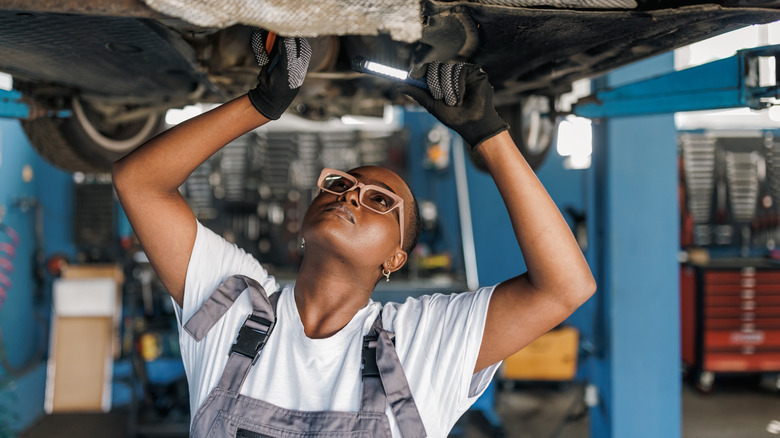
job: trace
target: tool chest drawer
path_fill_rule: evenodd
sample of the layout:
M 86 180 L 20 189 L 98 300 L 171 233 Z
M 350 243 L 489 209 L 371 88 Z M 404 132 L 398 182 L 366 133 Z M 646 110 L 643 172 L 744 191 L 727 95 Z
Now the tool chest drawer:
M 749 331 L 741 330 L 706 330 L 704 336 L 704 346 L 709 350 L 716 350 L 720 348 L 732 348 L 736 351 L 747 347 L 754 352 L 759 349 L 765 349 L 769 350 L 774 349 L 780 351 L 780 330 L 767 331 L 754 329 Z
M 780 372 L 780 266 L 743 267 L 701 267 L 683 266 L 681 273 L 681 307 L 683 335 L 683 360 L 700 372 Z
M 775 372 L 780 370 L 780 351 L 770 352 L 746 354 L 742 354 L 731 352 L 712 352 L 707 355 L 704 365 L 704 370 L 712 372 Z
M 780 319 L 770 318 L 760 320 L 760 325 L 756 323 L 755 319 L 735 317 L 729 318 L 709 318 L 704 321 L 703 322 L 705 332 L 712 330 L 739 330 L 743 328 L 750 328 L 764 330 L 780 330 Z
M 714 271 L 708 271 L 704 273 L 706 281 L 711 285 L 738 285 L 748 287 L 758 284 L 771 284 L 780 285 L 780 270 L 776 271 L 771 271 L 763 269 L 758 269 L 751 267 L 740 268 L 739 269 Z

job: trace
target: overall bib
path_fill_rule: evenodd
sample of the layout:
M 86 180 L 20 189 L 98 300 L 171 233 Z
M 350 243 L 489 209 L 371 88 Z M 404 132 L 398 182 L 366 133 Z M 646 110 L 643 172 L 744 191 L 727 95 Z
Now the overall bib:
M 239 437 L 252 438 L 391 437 L 391 429 L 385 410 L 389 403 L 402 435 L 414 438 L 426 436 L 424 427 L 393 344 L 392 334 L 381 327 L 381 312 L 374 322 L 368 335 L 364 336 L 362 354 L 362 385 L 360 412 L 317 411 L 313 412 L 286 409 L 240 394 L 241 387 L 272 331 L 276 321 L 276 306 L 280 293 L 275 293 L 269 298 L 261 285 L 250 277 L 235 275 L 223 282 L 184 326 L 184 330 L 199 342 L 232 305 L 244 290 L 249 290 L 253 310 L 241 327 L 236 341 L 230 349 L 227 363 L 218 383 L 198 410 L 193 419 L 190 431 L 192 437 L 228 438 Z

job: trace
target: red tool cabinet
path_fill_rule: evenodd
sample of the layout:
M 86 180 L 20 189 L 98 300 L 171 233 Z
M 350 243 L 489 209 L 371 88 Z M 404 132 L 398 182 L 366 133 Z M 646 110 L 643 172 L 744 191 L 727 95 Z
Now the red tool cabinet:
M 709 391 L 712 387 L 715 374 L 741 372 L 780 372 L 780 266 L 769 265 L 763 260 L 748 265 L 744 261 L 731 263 L 720 261 L 704 266 L 683 265 L 681 272 L 681 301 L 682 353 L 683 361 L 693 371 L 697 386 L 700 390 Z

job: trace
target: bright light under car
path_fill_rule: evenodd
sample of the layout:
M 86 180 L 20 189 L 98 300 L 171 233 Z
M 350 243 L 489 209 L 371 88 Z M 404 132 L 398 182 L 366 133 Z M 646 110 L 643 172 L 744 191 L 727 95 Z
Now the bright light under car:
M 387 76 L 393 77 L 402 80 L 407 80 L 408 74 L 405 70 L 398 69 L 374 62 L 370 61 L 366 61 L 364 68 L 371 71 Z

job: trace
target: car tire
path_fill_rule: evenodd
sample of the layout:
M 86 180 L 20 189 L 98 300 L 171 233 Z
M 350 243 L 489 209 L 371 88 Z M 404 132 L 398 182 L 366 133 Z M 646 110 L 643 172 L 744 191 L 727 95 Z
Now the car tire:
M 556 118 L 554 108 L 554 99 L 547 96 L 530 95 L 523 98 L 516 104 L 497 107 L 498 114 L 509 124 L 509 133 L 518 148 L 532 169 L 536 170 L 543 163 L 553 141 L 556 125 Z M 476 154 L 472 152 L 471 157 L 477 167 L 482 170 L 487 170 L 483 162 Z
M 162 114 L 152 113 L 137 120 L 125 123 L 109 123 L 99 120 L 100 115 L 77 97 L 71 100 L 72 115 L 68 118 L 58 119 L 43 117 L 21 123 L 33 148 L 45 159 L 57 167 L 70 172 L 99 173 L 110 172 L 113 163 L 137 147 L 160 131 L 164 121 Z

